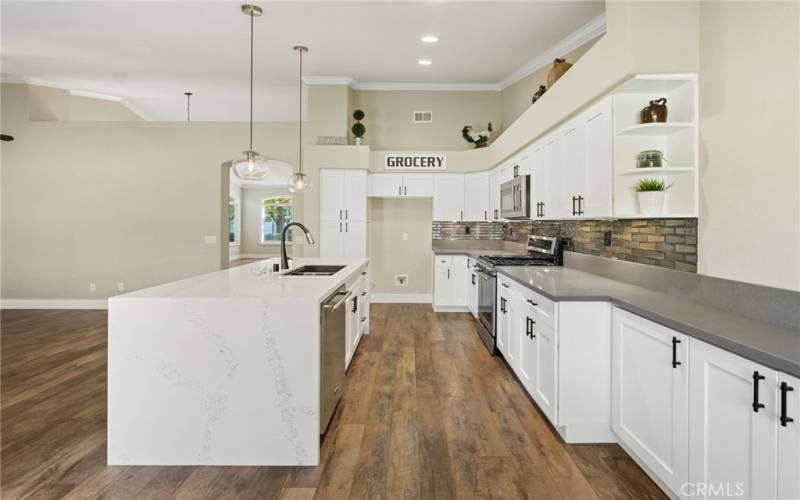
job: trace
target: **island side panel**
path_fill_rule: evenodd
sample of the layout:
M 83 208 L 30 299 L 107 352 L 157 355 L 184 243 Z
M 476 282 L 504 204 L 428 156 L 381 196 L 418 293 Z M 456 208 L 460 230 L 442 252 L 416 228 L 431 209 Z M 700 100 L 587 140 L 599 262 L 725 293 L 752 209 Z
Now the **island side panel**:
M 254 298 L 120 298 L 109 300 L 108 463 L 140 465 L 317 465 L 319 457 L 319 301 L 305 299 L 270 301 Z

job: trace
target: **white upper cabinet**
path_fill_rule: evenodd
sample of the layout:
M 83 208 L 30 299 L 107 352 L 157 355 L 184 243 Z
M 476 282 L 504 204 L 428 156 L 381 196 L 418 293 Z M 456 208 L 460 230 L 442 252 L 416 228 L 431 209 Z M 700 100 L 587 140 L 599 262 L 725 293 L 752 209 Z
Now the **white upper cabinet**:
M 490 185 L 490 176 L 488 171 L 483 172 L 469 173 L 465 175 L 465 187 L 464 196 L 465 200 L 464 213 L 464 221 L 486 221 L 490 220 L 490 195 L 489 191 Z
M 420 173 L 413 173 L 409 174 L 403 174 L 403 197 L 430 198 L 434 196 L 434 180 L 432 174 Z
M 433 174 L 427 173 L 409 173 L 405 174 L 393 173 L 378 173 L 370 175 L 370 185 L 369 196 L 373 197 L 394 198 L 429 198 L 433 196 L 434 192 L 434 181 Z
M 689 358 L 690 366 L 689 435 L 689 481 L 695 485 L 724 485 L 727 489 L 721 496 L 754 499 L 777 498 L 777 480 L 778 393 L 776 372 L 763 366 L 695 339 L 691 339 Z M 698 494 L 692 498 L 708 498 L 712 495 Z
M 618 308 L 614 308 L 612 338 L 612 428 L 619 438 L 677 495 L 688 476 L 688 392 L 689 388 L 688 337 L 660 325 Z
M 344 216 L 345 220 L 356 221 L 367 221 L 367 203 L 368 181 L 367 171 L 363 170 L 345 170 L 344 211 Z
M 370 174 L 370 187 L 369 196 L 374 197 L 402 197 L 403 178 L 403 174 L 387 173 L 380 173 L 378 174 Z
M 434 174 L 433 220 L 438 221 L 459 221 L 464 220 L 464 188 L 465 178 L 464 174 Z
M 580 193 L 585 190 L 586 153 L 585 148 L 585 129 L 580 119 L 576 119 L 569 122 L 560 131 L 561 149 L 561 160 L 559 184 L 560 190 L 558 196 L 560 204 L 568 208 L 567 218 L 580 217 L 579 200 Z
M 612 100 L 607 98 L 588 109 L 581 117 L 585 131 L 585 163 L 580 184 L 582 188 L 578 195 L 582 197 L 580 206 L 581 216 L 593 218 L 600 217 L 608 217 L 612 215 L 612 140 Z
M 543 208 L 544 218 L 549 220 L 556 219 L 566 218 L 569 214 L 568 209 L 568 204 L 562 200 L 560 185 L 561 176 L 560 171 L 562 165 L 561 158 L 561 137 L 559 133 L 555 133 L 542 139 L 544 151 L 544 167 L 546 171 L 547 189 L 548 196 L 545 204 Z
M 546 217 L 546 210 L 548 203 L 548 172 L 546 166 L 546 156 L 544 144 L 540 141 L 533 145 L 531 152 L 531 218 L 536 219 L 540 219 Z

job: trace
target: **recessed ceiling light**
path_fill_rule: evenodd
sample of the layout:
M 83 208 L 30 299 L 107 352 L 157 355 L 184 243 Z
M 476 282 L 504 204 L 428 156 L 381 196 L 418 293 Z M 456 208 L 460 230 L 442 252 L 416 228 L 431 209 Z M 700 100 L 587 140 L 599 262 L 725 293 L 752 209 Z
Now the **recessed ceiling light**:
M 431 44 L 436 43 L 439 41 L 439 37 L 435 35 L 424 35 L 426 36 L 422 36 L 421 41 L 425 43 L 429 43 Z
M 432 61 L 428 59 L 420 59 L 418 62 L 419 65 L 428 66 L 432 64 Z

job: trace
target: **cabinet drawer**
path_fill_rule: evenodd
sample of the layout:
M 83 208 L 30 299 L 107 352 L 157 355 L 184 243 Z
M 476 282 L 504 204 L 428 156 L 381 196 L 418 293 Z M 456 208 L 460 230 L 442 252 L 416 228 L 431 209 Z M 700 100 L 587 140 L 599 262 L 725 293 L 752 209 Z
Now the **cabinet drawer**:
M 525 287 L 521 287 L 519 292 L 521 299 L 535 309 L 537 316 L 537 321 L 549 324 L 554 326 L 555 320 L 555 303 L 551 300 Z
M 497 283 L 498 291 L 506 291 L 507 293 L 511 293 L 515 292 L 518 287 L 510 278 L 505 277 L 498 274 L 497 279 Z
M 451 255 L 435 255 L 435 267 L 452 267 L 453 256 Z

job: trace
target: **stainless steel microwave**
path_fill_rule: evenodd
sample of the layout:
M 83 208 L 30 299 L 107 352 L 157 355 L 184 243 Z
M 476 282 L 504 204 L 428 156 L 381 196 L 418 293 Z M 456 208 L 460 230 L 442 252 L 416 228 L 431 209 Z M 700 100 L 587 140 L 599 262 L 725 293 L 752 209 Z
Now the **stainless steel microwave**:
M 507 219 L 530 219 L 530 175 L 520 175 L 509 181 L 502 183 L 500 189 L 500 203 L 501 217 Z

